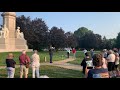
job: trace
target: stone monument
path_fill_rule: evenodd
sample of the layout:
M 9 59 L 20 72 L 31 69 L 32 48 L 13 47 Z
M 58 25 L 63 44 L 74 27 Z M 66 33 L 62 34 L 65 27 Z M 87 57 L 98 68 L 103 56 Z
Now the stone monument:
M 5 12 L 0 15 L 3 17 L 3 26 L 1 31 L 0 29 L 0 52 L 5 52 L 20 51 L 24 50 L 28 51 L 29 50 L 27 45 L 27 41 L 24 39 L 24 35 L 23 32 L 20 32 L 20 26 L 19 28 L 18 26 L 16 30 L 16 13 L 14 12 Z

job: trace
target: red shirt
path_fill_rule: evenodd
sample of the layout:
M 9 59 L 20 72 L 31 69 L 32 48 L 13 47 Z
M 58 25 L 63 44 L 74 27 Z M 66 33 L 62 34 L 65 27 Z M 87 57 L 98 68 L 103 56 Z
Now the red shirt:
M 23 54 L 21 55 L 20 55 L 19 59 L 20 65 L 24 65 L 26 61 L 29 62 L 30 62 L 30 59 L 27 55 Z
M 74 49 L 73 48 L 72 53 L 76 53 L 76 50 Z

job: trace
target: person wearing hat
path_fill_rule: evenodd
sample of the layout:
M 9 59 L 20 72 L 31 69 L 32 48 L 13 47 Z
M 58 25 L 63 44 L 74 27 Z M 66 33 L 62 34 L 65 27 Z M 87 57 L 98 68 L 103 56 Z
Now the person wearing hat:
M 14 58 L 14 57 L 13 53 L 9 53 L 6 60 L 6 64 L 7 68 L 8 78 L 14 78 L 15 70 L 15 65 L 16 63 L 13 58 Z

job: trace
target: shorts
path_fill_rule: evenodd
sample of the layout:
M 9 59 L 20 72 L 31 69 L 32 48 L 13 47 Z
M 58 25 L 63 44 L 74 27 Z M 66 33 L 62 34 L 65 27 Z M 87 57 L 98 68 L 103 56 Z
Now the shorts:
M 108 71 L 113 71 L 115 67 L 115 63 L 113 62 L 108 62 Z

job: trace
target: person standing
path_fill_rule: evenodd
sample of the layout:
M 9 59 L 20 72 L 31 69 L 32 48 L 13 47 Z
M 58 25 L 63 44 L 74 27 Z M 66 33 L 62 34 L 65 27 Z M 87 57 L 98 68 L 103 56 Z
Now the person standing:
M 120 60 L 119 55 L 118 53 L 115 53 L 116 58 L 115 59 L 115 65 L 116 75 L 119 76 L 120 76 L 119 69 L 119 58 Z
M 102 64 L 103 62 L 102 68 L 107 69 L 108 69 L 107 65 L 107 61 L 104 57 L 103 51 L 101 52 L 102 60 Z
M 84 48 L 83 52 L 85 56 L 85 53 L 87 53 L 87 50 Z
M 25 79 L 26 78 L 28 78 L 28 74 L 29 68 L 30 59 L 28 55 L 27 55 L 25 50 L 23 50 L 21 55 L 19 56 L 20 68 L 20 78 L 22 78 L 23 76 L 23 72 L 24 74 Z
M 103 57 L 106 59 L 108 55 L 107 54 L 107 49 L 103 49 Z
M 102 60 L 102 55 L 100 54 L 95 54 L 93 57 L 93 65 L 96 66 L 92 69 L 88 71 L 88 75 L 87 78 L 109 78 L 109 76 L 108 69 L 102 68 L 103 63 Z
M 38 54 L 38 51 L 36 50 L 34 50 L 34 54 L 32 55 L 31 60 L 32 72 L 32 78 L 35 78 L 35 75 L 38 79 L 40 77 L 39 73 L 40 63 L 40 58 Z
M 109 50 L 108 54 L 109 54 L 107 58 L 108 65 L 108 69 L 110 77 L 111 78 L 115 76 L 116 76 L 114 71 L 115 65 L 115 55 L 114 55 L 112 50 Z
M 118 54 L 119 52 L 119 58 L 120 56 L 120 49 L 119 47 Z
M 93 64 L 92 59 L 87 51 L 85 54 L 85 58 L 82 60 L 81 65 L 82 67 L 83 65 L 83 70 L 82 71 L 85 76 L 86 77 L 87 77 L 88 71 L 93 68 Z
M 90 50 L 91 58 L 92 58 L 94 54 L 94 49 L 92 49 Z
M 6 60 L 6 64 L 7 68 L 8 78 L 14 78 L 15 70 L 15 65 L 16 63 L 13 58 L 14 58 L 14 57 L 13 53 L 9 53 L 7 59 Z
M 76 49 L 74 48 L 72 49 L 73 57 L 76 58 Z
M 52 62 L 53 54 L 53 49 L 55 49 L 51 46 L 50 45 L 49 51 L 50 59 L 50 63 L 54 63 Z
M 69 58 L 70 52 L 70 48 L 66 48 L 67 52 L 67 58 Z

